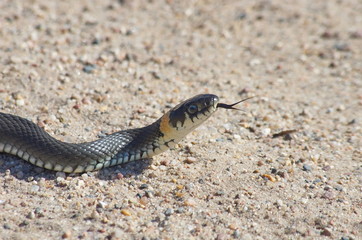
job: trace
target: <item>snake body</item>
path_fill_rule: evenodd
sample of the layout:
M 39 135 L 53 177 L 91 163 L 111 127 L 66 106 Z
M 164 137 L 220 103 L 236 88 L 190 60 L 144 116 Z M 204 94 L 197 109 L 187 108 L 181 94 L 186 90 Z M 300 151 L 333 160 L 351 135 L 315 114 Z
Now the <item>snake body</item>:
M 17 156 L 37 166 L 51 170 L 72 173 L 78 173 L 98 170 L 107 167 L 145 158 L 149 158 L 164 151 L 173 146 L 189 133 L 212 115 L 218 107 L 229 108 L 234 105 L 218 104 L 219 99 L 216 95 L 210 94 L 202 94 L 186 100 L 182 102 L 170 110 L 154 123 L 142 128 L 132 129 L 116 132 L 105 137 L 91 142 L 79 143 L 69 143 L 60 141 L 51 136 L 38 126 L 32 122 L 21 117 L 4 113 L 0 113 L 0 152 L 6 153 Z

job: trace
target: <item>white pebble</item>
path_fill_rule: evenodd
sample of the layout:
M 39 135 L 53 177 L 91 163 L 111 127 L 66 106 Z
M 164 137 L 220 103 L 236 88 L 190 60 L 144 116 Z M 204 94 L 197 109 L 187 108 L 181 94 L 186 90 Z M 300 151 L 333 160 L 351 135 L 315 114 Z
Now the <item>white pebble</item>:
M 37 185 L 32 185 L 31 188 L 31 192 L 38 192 L 40 189 L 41 188 Z
M 52 113 L 49 117 L 50 120 L 52 121 L 56 121 L 57 119 L 55 115 L 53 114 Z
M 235 140 L 240 140 L 241 138 L 241 136 L 237 134 L 234 134 L 233 137 Z
M 89 177 L 87 173 L 82 174 L 81 176 L 83 180 L 87 180 Z
M 83 187 L 85 184 L 86 183 L 82 180 L 78 180 L 76 184 L 77 184 L 78 187 Z
M 250 66 L 254 66 L 259 65 L 261 64 L 261 60 L 259 59 L 252 59 L 249 63 Z
M 265 128 L 261 130 L 262 137 L 263 136 L 267 136 L 271 133 L 271 129 L 269 128 Z
M 17 99 L 15 103 L 16 103 L 17 106 L 21 106 L 25 105 L 25 103 L 24 99 Z
M 22 59 L 16 56 L 11 56 L 10 58 L 10 62 L 13 63 L 18 63 L 22 62 Z
M 315 162 L 317 162 L 320 158 L 320 154 L 312 154 L 311 156 L 311 160 Z
M 107 182 L 102 180 L 103 181 L 99 181 L 98 183 L 100 187 L 101 186 L 102 187 L 107 185 Z
M 283 207 L 283 201 L 279 199 L 276 201 L 277 206 L 281 207 L 282 205 Z
M 102 208 L 107 208 L 105 207 L 109 204 L 108 203 L 103 201 L 99 201 L 98 204 L 99 207 Z

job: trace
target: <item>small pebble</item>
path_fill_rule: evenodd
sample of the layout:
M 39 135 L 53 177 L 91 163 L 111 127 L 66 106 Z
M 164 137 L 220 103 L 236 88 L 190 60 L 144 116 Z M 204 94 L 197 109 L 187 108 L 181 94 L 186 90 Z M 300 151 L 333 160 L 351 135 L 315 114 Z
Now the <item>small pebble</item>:
M 79 187 L 84 187 L 85 186 L 85 182 L 83 180 L 79 179 L 77 179 L 77 181 L 76 185 Z
M 167 167 L 163 165 L 162 164 L 159 168 L 159 170 L 164 171 L 168 170 L 167 169 Z
M 30 224 L 29 221 L 25 220 L 18 225 L 21 227 L 26 226 Z
M 320 158 L 320 154 L 312 154 L 310 157 L 312 161 L 317 162 Z
M 66 231 L 62 234 L 62 238 L 64 239 L 71 238 L 72 234 L 71 235 L 71 231 Z
M 234 230 L 238 229 L 237 228 L 236 225 L 232 223 L 232 224 L 229 225 L 229 229 Z
M 184 204 L 186 206 L 195 207 L 196 205 L 196 201 L 192 198 L 190 198 L 186 200 L 185 199 Z
M 42 214 L 42 212 L 40 208 L 38 206 L 36 209 L 35 207 L 34 213 L 37 214 Z
M 83 173 L 81 176 L 83 180 L 87 180 L 89 177 L 87 173 Z
M 312 169 L 312 167 L 310 165 L 306 164 L 304 164 L 303 167 L 303 171 L 311 171 Z
M 330 191 L 327 191 L 323 193 L 322 198 L 330 200 L 333 200 L 335 198 L 335 194 L 334 193 Z
M 346 43 L 340 42 L 335 44 L 334 45 L 333 47 L 337 50 L 340 51 L 350 51 L 350 46 Z
M 124 178 L 124 175 L 121 173 L 117 173 L 116 178 L 117 179 L 119 180 Z
M 221 233 L 219 234 L 217 234 L 216 239 L 217 240 L 226 240 L 227 238 L 227 236 L 225 234 Z
M 147 189 L 149 187 L 148 184 L 141 184 L 139 188 L 140 189 Z
M 25 103 L 24 99 L 17 99 L 19 100 L 15 100 L 17 101 L 15 102 L 17 106 L 24 106 L 25 104 Z
M 139 203 L 143 205 L 144 206 L 146 206 L 147 205 L 149 201 L 147 197 L 145 196 L 144 196 L 139 199 Z
M 280 199 L 279 199 L 276 201 L 276 205 L 280 207 L 282 207 L 284 204 L 282 200 Z
M 185 161 L 185 163 L 190 164 L 194 163 L 198 160 L 194 157 L 187 157 Z
M 320 178 L 316 178 L 318 179 L 313 180 L 313 184 L 317 184 L 322 182 Z
M 350 34 L 350 38 L 355 39 L 361 39 L 362 37 L 362 30 L 358 31 L 355 31 Z
M 324 228 L 322 232 L 321 231 L 321 235 L 326 236 L 332 236 L 332 235 L 331 231 L 327 228 Z
M 241 235 L 240 231 L 237 229 L 233 232 L 232 236 L 237 239 L 239 239 Z
M 107 208 L 105 207 L 109 204 L 103 201 L 99 201 L 97 205 L 98 208 Z
M 333 32 L 327 31 L 323 33 L 322 33 L 321 37 L 325 39 L 333 39 L 333 38 L 335 39 L 339 37 L 339 34 L 337 32 Z
M 277 175 L 283 178 L 288 178 L 288 173 L 284 171 L 279 171 L 278 170 Z
M 56 179 L 56 183 L 60 186 L 63 187 L 67 186 L 68 183 L 67 182 L 65 179 L 61 177 L 57 177 Z
M 5 229 L 9 229 L 7 230 L 11 229 L 11 226 L 9 224 L 5 223 L 4 222 L 3 227 Z
M 152 198 L 154 196 L 154 192 L 152 191 L 145 191 L 146 195 L 148 198 Z
M 31 192 L 33 192 L 34 193 L 39 191 L 40 187 L 37 185 L 32 185 L 31 188 Z
M 266 136 L 270 135 L 271 131 L 271 129 L 269 128 L 263 128 L 261 131 L 262 136 L 266 137 Z
M 104 181 L 102 180 L 98 182 L 98 185 L 101 187 L 107 186 L 108 182 L 107 184 L 107 181 Z
M 93 219 L 98 219 L 99 217 L 99 213 L 96 211 L 92 211 L 90 218 Z
M 241 136 L 237 134 L 234 134 L 233 137 L 235 140 L 240 140 L 241 138 Z
M 216 196 L 221 196 L 225 195 L 225 192 L 222 190 L 220 190 L 216 192 L 215 195 Z
M 30 211 L 26 217 L 30 219 L 34 219 L 35 218 L 35 214 L 32 210 L 31 213 Z
M 93 64 L 87 64 L 83 67 L 83 71 L 86 73 L 93 73 L 96 68 L 97 67 Z
M 169 216 L 173 214 L 174 212 L 175 211 L 171 208 L 167 208 L 165 212 L 163 213 L 167 216 Z
M 255 239 L 255 237 L 248 233 L 242 235 L 242 240 L 251 240 Z
M 122 209 L 121 212 L 123 215 L 127 216 L 131 216 L 132 215 L 130 211 L 126 209 Z
M 111 238 L 109 239 L 115 240 L 120 239 L 124 239 L 124 232 L 120 229 L 115 229 L 115 231 L 110 234 Z
M 262 177 L 267 179 L 272 182 L 276 182 L 277 181 L 275 177 L 271 175 L 267 174 L 263 174 Z
M 176 209 L 176 212 L 179 213 L 184 213 L 185 212 L 185 208 L 184 207 L 180 207 Z
M 22 61 L 22 59 L 18 57 L 13 55 L 13 56 L 10 57 L 10 63 L 15 63 L 13 64 L 17 63 L 21 63 Z
M 97 45 L 102 41 L 98 38 L 94 38 L 91 43 L 93 45 Z
M 259 65 L 263 62 L 259 59 L 253 59 L 249 61 L 249 66 L 254 66 Z
M 331 166 L 327 165 L 328 166 L 324 166 L 322 169 L 323 171 L 327 171 L 331 170 Z
M 194 184 L 192 183 L 188 183 L 185 185 L 185 189 L 188 190 L 190 190 L 194 188 Z M 178 185 L 178 189 L 181 190 L 182 190 L 182 186 L 184 185 Z

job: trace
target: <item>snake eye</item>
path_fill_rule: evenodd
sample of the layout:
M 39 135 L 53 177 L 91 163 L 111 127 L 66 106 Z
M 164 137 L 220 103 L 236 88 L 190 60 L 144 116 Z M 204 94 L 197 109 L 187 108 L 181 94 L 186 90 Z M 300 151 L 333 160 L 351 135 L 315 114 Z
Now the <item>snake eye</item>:
M 196 105 L 192 104 L 193 105 L 189 105 L 187 109 L 187 110 L 189 114 L 193 114 L 198 111 L 198 107 Z

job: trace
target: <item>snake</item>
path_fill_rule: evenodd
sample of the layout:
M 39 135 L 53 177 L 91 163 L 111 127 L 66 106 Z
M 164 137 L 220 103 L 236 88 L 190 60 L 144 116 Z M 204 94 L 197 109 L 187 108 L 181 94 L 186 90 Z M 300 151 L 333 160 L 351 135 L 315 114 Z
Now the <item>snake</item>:
M 0 112 L 0 153 L 10 154 L 18 157 L 36 166 L 50 170 L 68 173 L 81 173 L 99 170 L 108 167 L 126 163 L 128 162 L 152 157 L 173 147 L 189 133 L 209 118 L 218 108 L 235 109 L 235 105 L 250 98 L 247 98 L 233 104 L 219 103 L 219 96 L 212 94 L 200 94 L 186 100 L 166 112 L 163 116 L 153 123 L 144 127 L 124 130 L 115 132 L 93 141 L 81 143 L 69 143 L 58 140 L 50 135 L 40 127 L 34 123 L 22 117 L 6 113 Z

